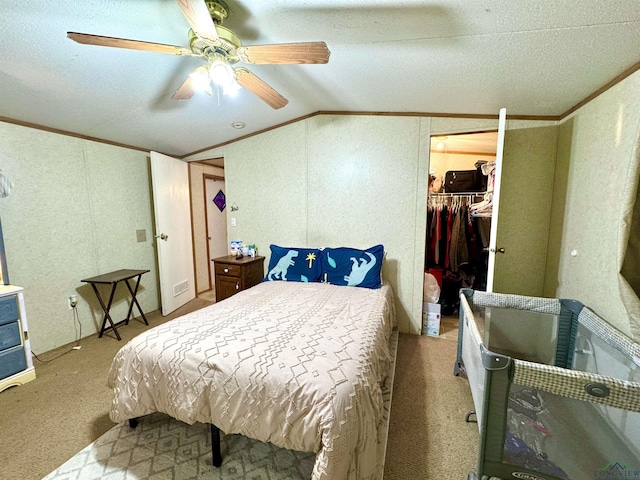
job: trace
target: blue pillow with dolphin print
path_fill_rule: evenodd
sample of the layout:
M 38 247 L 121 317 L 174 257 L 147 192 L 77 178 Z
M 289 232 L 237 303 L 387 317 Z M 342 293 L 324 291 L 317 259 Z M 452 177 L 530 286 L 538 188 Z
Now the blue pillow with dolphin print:
M 271 253 L 268 272 L 264 280 L 270 281 L 319 282 L 321 274 L 321 254 L 319 249 L 281 247 L 273 244 L 270 247 Z
M 384 249 L 383 245 L 377 245 L 365 250 L 344 247 L 336 248 L 326 248 L 322 250 L 322 276 L 321 281 L 336 285 L 353 286 L 375 289 L 382 287 L 381 272 L 384 254 Z

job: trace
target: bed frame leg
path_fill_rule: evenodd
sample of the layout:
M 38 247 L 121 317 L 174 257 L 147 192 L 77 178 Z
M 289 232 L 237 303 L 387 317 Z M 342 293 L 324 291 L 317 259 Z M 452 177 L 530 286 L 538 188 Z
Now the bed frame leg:
M 220 443 L 220 432 L 219 428 L 212 424 L 210 424 L 211 436 L 212 461 L 214 467 L 220 467 L 222 461 Z
M 135 428 L 137 427 L 139 418 L 132 418 L 128 420 L 130 428 L 136 429 Z

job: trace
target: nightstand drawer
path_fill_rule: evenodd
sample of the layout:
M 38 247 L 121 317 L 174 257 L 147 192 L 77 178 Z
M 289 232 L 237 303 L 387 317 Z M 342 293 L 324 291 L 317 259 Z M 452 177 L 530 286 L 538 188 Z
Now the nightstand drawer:
M 10 349 L 0 352 L 0 379 L 8 377 L 24 370 L 27 368 L 24 347 L 20 346 L 17 346 Z
M 239 277 L 241 274 L 241 265 L 233 265 L 225 263 L 221 264 L 215 263 L 215 275 L 234 276 Z
M 12 295 L 0 299 L 0 325 L 17 321 L 19 317 L 18 312 L 16 296 Z
M 23 292 L 23 288 L 12 285 L 0 285 L 0 392 L 12 387 L 22 385 L 35 379 L 35 373 L 28 335 L 28 325 Z
M 7 349 L 21 344 L 21 338 L 20 334 L 19 325 L 17 321 L 4 325 L 0 325 L 0 352 Z

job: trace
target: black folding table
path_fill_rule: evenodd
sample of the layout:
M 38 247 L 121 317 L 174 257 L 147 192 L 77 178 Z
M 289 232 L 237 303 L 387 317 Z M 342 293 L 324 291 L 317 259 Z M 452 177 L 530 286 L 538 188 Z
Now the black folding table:
M 81 280 L 81 282 L 90 283 L 104 312 L 104 316 L 99 334 L 100 338 L 105 331 L 112 329 L 119 341 L 121 338 L 117 330 L 116 326 L 123 323 L 128 324 L 131 317 L 134 304 L 135 304 L 145 324 L 149 324 L 136 298 L 141 277 L 145 273 L 149 272 L 148 270 L 123 269 Z M 127 316 L 124 320 L 115 323 L 109 314 L 117 285 L 121 282 L 125 283 L 132 297 Z M 106 306 L 96 286 L 98 284 L 112 284 L 109 300 Z M 134 289 L 130 284 L 129 280 L 137 277 Z M 106 326 L 108 320 L 110 327 Z

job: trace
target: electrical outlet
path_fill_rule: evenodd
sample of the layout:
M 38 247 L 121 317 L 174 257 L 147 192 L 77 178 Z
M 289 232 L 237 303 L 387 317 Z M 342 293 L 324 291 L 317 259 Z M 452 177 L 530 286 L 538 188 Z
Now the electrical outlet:
M 71 310 L 75 307 L 77 306 L 77 297 L 74 293 L 74 295 L 70 295 L 68 298 L 68 309 Z

